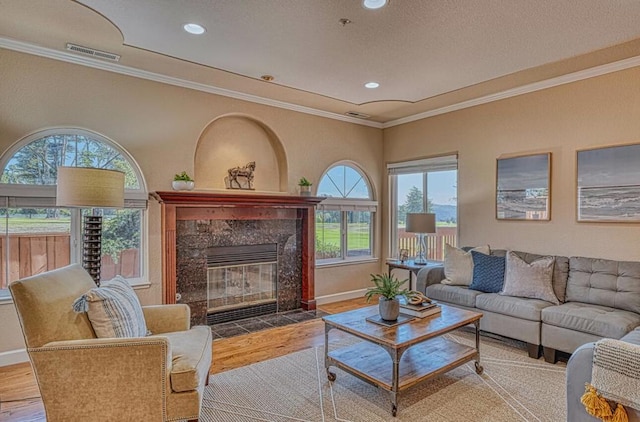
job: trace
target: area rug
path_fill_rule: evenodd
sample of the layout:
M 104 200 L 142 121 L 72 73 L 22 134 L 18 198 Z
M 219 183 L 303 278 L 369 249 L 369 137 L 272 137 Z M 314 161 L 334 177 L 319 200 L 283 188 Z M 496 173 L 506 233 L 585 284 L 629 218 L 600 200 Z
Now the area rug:
M 390 394 L 336 368 L 337 379 L 332 383 L 328 381 L 324 367 L 323 347 L 313 348 L 212 376 L 204 396 L 201 420 L 209 422 L 280 421 L 344 422 L 405 421 L 453 422 L 462 421 L 512 422 L 517 421 L 566 421 L 565 388 L 565 366 L 561 363 L 553 365 L 529 358 L 523 344 L 483 336 L 481 340 L 481 358 L 485 373 L 477 375 L 471 362 L 434 379 L 426 381 L 400 393 L 397 418 L 391 417 Z M 454 334 L 445 335 L 448 339 L 470 345 L 474 345 L 474 336 L 471 332 L 458 331 Z M 336 338 L 333 330 L 332 347 L 341 347 L 356 341 L 341 332 Z

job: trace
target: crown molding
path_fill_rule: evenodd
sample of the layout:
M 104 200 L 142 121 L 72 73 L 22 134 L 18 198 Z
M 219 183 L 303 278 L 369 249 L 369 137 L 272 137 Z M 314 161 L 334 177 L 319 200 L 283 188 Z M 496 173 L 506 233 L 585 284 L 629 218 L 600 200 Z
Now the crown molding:
M 629 58 L 552 78 L 480 97 L 436 109 L 394 120 L 386 122 L 382 124 L 383 129 L 392 127 L 439 115 L 471 107 L 542 90 L 611 73 L 635 67 L 640 66 L 640 55 Z
M 200 91 L 213 94 L 293 111 L 331 119 L 382 129 L 382 123 L 364 120 L 282 101 L 270 99 L 254 95 L 226 89 L 211 85 L 199 83 L 135 68 L 120 64 L 107 62 L 97 59 L 78 55 L 7 38 L 0 37 L 0 47 L 11 50 L 84 66 L 171 85 Z
M 380 129 L 384 129 L 447 113 L 546 89 L 635 67 L 640 66 L 640 56 L 633 57 L 529 84 L 420 113 L 382 123 L 358 119 L 335 113 L 240 92 L 138 69 L 120 64 L 107 62 L 97 59 L 78 55 L 7 38 L 0 37 L 0 48 L 12 50 L 125 75 L 214 94 L 255 103 L 322 117 Z

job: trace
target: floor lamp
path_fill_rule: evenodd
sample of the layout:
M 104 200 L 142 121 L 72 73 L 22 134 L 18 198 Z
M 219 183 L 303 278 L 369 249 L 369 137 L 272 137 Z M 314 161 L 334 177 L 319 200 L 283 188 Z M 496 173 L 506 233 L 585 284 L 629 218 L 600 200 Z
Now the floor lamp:
M 92 213 L 84 216 L 83 225 L 83 266 L 91 276 L 97 285 L 100 285 L 102 229 L 102 216 L 96 215 L 95 208 L 124 208 L 124 173 L 113 170 L 79 167 L 57 167 L 57 182 L 56 205 L 61 207 L 80 208 L 92 208 Z
M 414 261 L 415 264 L 419 265 L 423 265 L 427 264 L 427 260 L 425 258 L 426 245 L 425 240 L 425 234 L 430 233 L 436 233 L 435 214 L 429 213 L 407 213 L 406 218 L 406 227 L 405 231 L 409 233 L 416 233 L 418 238 L 418 255 Z

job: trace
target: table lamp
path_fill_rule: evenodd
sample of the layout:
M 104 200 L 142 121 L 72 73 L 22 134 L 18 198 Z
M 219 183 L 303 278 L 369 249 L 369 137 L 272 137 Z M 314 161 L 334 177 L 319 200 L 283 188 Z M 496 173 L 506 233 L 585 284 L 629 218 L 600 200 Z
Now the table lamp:
M 102 216 L 96 215 L 95 208 L 124 208 L 124 184 L 125 174 L 119 171 L 103 169 L 80 167 L 57 167 L 57 182 L 56 205 L 61 207 L 80 208 L 91 208 L 91 214 L 84 216 L 83 226 L 83 266 L 91 276 L 98 286 L 100 283 L 101 253 L 102 221 Z
M 418 238 L 418 255 L 414 261 L 415 264 L 420 265 L 424 265 L 428 263 L 425 257 L 426 246 L 425 241 L 425 234 L 430 233 L 436 233 L 435 214 L 429 213 L 407 213 L 406 218 L 406 227 L 405 231 L 409 233 L 416 233 Z

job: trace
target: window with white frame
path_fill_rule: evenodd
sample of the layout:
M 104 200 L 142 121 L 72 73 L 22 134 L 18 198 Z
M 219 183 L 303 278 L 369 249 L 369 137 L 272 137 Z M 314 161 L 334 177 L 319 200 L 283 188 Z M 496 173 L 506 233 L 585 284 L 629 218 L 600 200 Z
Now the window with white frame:
M 120 274 L 134 284 L 141 283 L 145 277 L 143 261 L 145 242 L 147 194 L 141 171 L 130 155 L 111 140 L 91 131 L 73 128 L 57 128 L 37 132 L 20 140 L 0 157 L 0 269 L 0 296 L 8 295 L 7 286 L 12 281 L 77 262 L 82 262 L 81 219 L 88 211 L 103 215 L 102 278 L 106 280 Z M 125 175 L 125 207 L 121 209 L 77 209 L 56 207 L 56 192 L 57 170 L 59 166 L 103 168 L 122 171 Z
M 407 249 L 410 257 L 415 256 L 417 251 L 417 240 L 416 235 L 405 231 L 407 213 L 416 213 L 427 212 L 436 214 L 436 233 L 426 235 L 427 249 L 426 254 L 428 259 L 435 260 L 443 260 L 444 244 L 457 245 L 457 154 L 388 164 L 389 190 L 390 239 L 389 250 L 391 257 L 396 257 L 401 249 Z
M 364 173 L 352 163 L 338 163 L 327 170 L 320 180 L 316 195 L 327 198 L 318 207 L 316 211 L 316 260 L 318 264 L 369 259 L 374 256 L 374 232 L 377 203 L 374 199 L 371 187 Z

